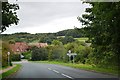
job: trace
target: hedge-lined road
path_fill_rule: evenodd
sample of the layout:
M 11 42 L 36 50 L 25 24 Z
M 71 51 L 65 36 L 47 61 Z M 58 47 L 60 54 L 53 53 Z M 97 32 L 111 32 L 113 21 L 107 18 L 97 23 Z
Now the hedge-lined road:
M 99 73 L 92 72 L 83 70 L 81 70 L 69 67 L 58 65 L 53 64 L 41 63 L 25 62 L 20 63 L 18 64 L 22 64 L 22 66 L 20 70 L 18 72 L 11 76 L 11 78 L 68 78 L 72 79 L 77 78 L 115 78 L 115 76 L 107 75 Z

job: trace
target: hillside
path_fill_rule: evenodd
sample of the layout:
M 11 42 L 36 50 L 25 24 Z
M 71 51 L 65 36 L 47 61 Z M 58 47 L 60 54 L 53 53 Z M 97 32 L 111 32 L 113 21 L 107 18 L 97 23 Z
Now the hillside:
M 51 42 L 59 37 L 60 39 L 63 35 L 65 37 L 66 36 L 70 36 L 74 38 L 76 38 L 85 37 L 84 30 L 82 29 L 77 30 L 79 29 L 68 29 L 66 30 L 61 31 L 54 33 L 40 33 L 32 34 L 24 32 L 11 34 L 4 34 L 0 35 L 3 37 L 1 37 L 0 38 L 2 38 L 3 41 L 8 41 L 8 40 L 13 43 L 14 42 L 25 42 L 29 43 L 42 42 L 47 42 L 48 44 L 51 43 Z

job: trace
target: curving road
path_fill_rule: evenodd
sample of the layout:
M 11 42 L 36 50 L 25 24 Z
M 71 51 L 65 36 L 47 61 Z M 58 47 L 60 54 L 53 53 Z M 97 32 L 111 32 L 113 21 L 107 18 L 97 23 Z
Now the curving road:
M 22 68 L 17 72 L 13 75 L 9 77 L 12 78 L 40 78 L 38 79 L 42 78 L 41 80 L 44 78 L 50 79 L 54 80 L 52 79 L 59 79 L 63 80 L 63 79 L 67 80 L 65 79 L 69 80 L 73 79 L 84 80 L 116 80 L 114 79 L 118 77 L 110 75 L 109 75 L 98 73 L 87 71 L 73 68 L 59 65 L 52 64 L 42 63 L 25 62 L 22 62 L 18 64 L 22 64 Z M 101 78 L 103 79 L 100 79 Z M 110 79 L 107 79 L 108 78 Z

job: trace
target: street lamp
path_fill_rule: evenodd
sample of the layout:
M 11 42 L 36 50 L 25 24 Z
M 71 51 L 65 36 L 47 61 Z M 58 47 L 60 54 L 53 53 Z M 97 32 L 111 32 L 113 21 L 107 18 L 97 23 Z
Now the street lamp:
M 7 53 L 8 57 L 8 67 L 10 64 L 10 56 L 9 58 L 10 52 Z

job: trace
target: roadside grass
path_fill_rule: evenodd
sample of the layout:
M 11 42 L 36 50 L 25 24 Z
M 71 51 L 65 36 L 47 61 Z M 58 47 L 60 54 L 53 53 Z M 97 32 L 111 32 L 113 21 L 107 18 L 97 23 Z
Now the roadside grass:
M 87 37 L 83 37 L 81 38 L 73 38 L 81 42 L 84 42 L 89 39 Z
M 20 69 L 21 65 L 20 64 L 16 64 L 16 66 L 10 70 L 9 70 L 6 72 L 2 73 L 2 76 L 0 78 L 3 77 L 1 78 L 5 78 L 12 74 L 16 72 Z
M 118 75 L 118 71 L 112 69 L 108 69 L 95 67 L 91 65 L 87 64 L 79 64 L 73 63 L 75 64 L 71 63 L 66 63 L 58 61 L 33 61 L 31 62 L 44 63 L 55 64 L 67 66 L 79 69 L 87 70 L 90 71 L 103 73 L 107 74 L 116 75 L 117 76 Z

